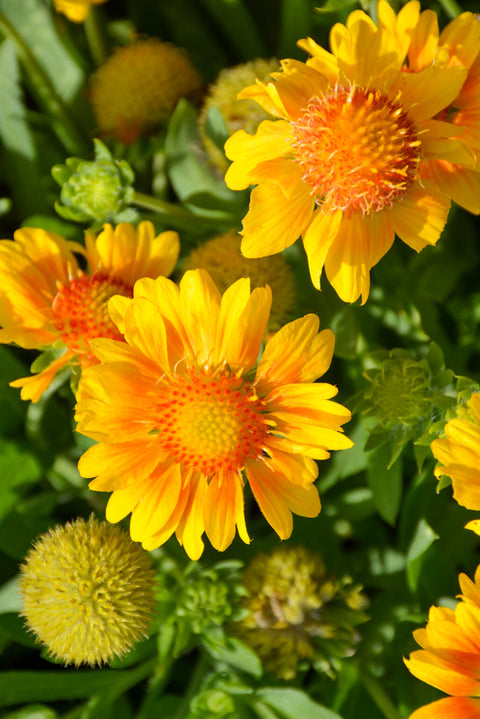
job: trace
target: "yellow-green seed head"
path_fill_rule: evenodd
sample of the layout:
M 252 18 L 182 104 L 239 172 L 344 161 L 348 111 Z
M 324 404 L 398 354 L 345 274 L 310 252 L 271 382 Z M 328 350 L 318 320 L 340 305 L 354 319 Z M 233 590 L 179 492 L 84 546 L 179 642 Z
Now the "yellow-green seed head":
M 92 516 L 86 521 L 80 518 L 51 530 L 39 538 L 28 554 L 20 572 L 19 587 L 23 602 L 23 615 L 29 628 L 55 659 L 66 664 L 102 664 L 127 653 L 138 640 L 147 635 L 154 607 L 154 571 L 150 557 L 139 545 L 132 542 L 127 533 L 118 527 L 96 519 Z
M 299 665 L 312 664 L 316 669 L 332 676 L 338 667 L 338 659 L 353 654 L 355 641 L 359 640 L 353 628 L 367 617 L 361 611 L 367 604 L 366 598 L 348 577 L 338 578 L 328 575 L 321 557 L 302 547 L 281 547 L 271 553 L 257 555 L 244 572 L 243 583 L 249 595 L 242 600 L 242 605 L 250 611 L 234 628 L 235 632 L 258 653 L 265 670 L 287 680 L 295 678 Z
M 205 126 L 208 110 L 213 106 L 217 106 L 223 117 L 229 136 L 239 129 L 243 129 L 250 134 L 254 134 L 260 122 L 273 117 L 252 99 L 237 99 L 238 93 L 246 87 L 255 84 L 256 80 L 268 81 L 272 72 L 279 70 L 279 62 L 275 59 L 256 59 L 245 63 L 221 70 L 217 79 L 209 88 L 203 104 L 199 119 L 200 134 L 209 160 L 213 166 L 221 172 L 225 172 L 229 163 L 224 154 L 212 141 L 207 135 Z

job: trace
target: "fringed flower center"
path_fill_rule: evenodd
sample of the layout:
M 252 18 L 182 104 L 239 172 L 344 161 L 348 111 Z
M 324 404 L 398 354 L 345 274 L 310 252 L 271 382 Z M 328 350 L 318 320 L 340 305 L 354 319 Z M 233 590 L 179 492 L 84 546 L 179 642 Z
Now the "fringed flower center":
M 415 179 L 421 157 L 420 144 L 414 123 L 399 103 L 391 100 L 383 92 L 354 86 L 347 88 L 339 86 L 322 97 L 314 97 L 298 120 L 292 123 L 294 138 L 293 144 L 296 160 L 304 171 L 303 179 L 312 187 L 312 192 L 327 214 L 341 209 L 349 216 L 359 212 L 366 215 L 389 208 L 402 199 Z
M 109 298 L 118 294 L 128 297 L 132 297 L 132 288 L 121 280 L 101 273 L 95 273 L 90 276 L 82 273 L 65 285 L 58 283 L 58 291 L 52 305 L 52 312 L 56 329 L 60 332 L 62 341 L 69 349 L 78 354 L 90 354 L 89 341 L 94 338 L 103 337 L 119 340 L 124 339 L 110 318 L 107 306 Z
M 225 369 L 219 372 L 209 372 L 205 370 L 192 369 L 171 378 L 158 406 L 158 437 L 164 451 L 187 469 L 200 472 L 206 476 L 211 476 L 218 472 L 238 471 L 243 467 L 248 457 L 255 458 L 262 456 L 265 438 L 271 422 L 266 419 L 264 403 L 257 395 L 250 381 L 236 375 Z

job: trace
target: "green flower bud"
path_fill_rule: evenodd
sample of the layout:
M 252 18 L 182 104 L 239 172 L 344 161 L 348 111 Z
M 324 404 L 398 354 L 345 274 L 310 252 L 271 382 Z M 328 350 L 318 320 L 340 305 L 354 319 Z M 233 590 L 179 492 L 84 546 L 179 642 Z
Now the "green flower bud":
M 366 621 L 367 617 L 361 610 L 366 606 L 367 600 L 359 586 L 353 584 L 350 577 L 337 578 L 327 574 L 322 557 L 302 547 L 281 547 L 268 554 L 258 554 L 243 573 L 243 584 L 249 594 L 240 602 L 248 612 L 233 628 L 236 634 L 258 654 L 266 671 L 286 680 L 294 679 L 299 668 L 305 668 L 311 665 L 317 670 L 333 677 L 341 665 L 341 659 L 353 654 L 355 645 L 359 638 L 355 630 L 357 624 Z
M 66 165 L 55 165 L 52 169 L 52 177 L 61 186 L 60 201 L 55 203 L 55 208 L 59 215 L 68 220 L 93 223 L 100 225 L 106 222 L 132 222 L 137 214 L 129 206 L 134 196 L 134 173 L 129 164 L 122 160 L 114 160 L 110 152 L 103 143 L 95 138 L 95 161 L 89 161 L 74 157 L 66 159 Z

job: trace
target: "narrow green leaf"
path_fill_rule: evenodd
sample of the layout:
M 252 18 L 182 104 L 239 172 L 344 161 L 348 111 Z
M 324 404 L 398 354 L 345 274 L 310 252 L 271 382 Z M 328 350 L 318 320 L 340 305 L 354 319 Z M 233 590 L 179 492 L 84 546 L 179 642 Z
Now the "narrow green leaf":
M 262 668 L 261 663 L 257 655 L 248 647 L 236 638 L 228 637 L 225 645 L 208 641 L 208 637 L 204 637 L 202 643 L 209 655 L 218 662 L 223 662 L 256 677 L 262 676 Z
M 323 706 L 318 704 L 311 699 L 302 691 L 297 689 L 287 688 L 266 687 L 256 691 L 256 696 L 260 698 L 277 712 L 284 719 L 319 719 L 342 719 L 338 714 Z
M 424 555 L 438 537 L 439 536 L 430 526 L 424 518 L 420 518 L 407 552 L 407 573 L 408 581 L 412 591 L 416 590 L 421 571 Z
M 242 0 L 201 0 L 205 8 L 211 15 L 242 61 L 246 61 L 254 57 L 264 57 L 267 51 L 261 35 L 246 6 Z
M 33 455 L 29 454 L 25 449 L 12 442 L 0 442 L 0 475 L 3 479 L 0 483 L 0 522 L 5 518 L 18 501 L 18 498 L 27 491 L 30 486 L 38 481 L 41 476 L 41 468 L 38 462 Z
M 6 39 L 0 46 L 0 95 L 2 99 L 2 105 L 0 115 L 0 140 L 3 147 L 3 179 L 10 187 L 14 205 L 21 209 L 23 215 L 44 211 L 46 206 L 43 192 L 39 192 L 42 182 L 38 164 L 37 152 L 31 131 L 26 118 L 25 104 L 20 84 L 20 73 L 14 46 L 12 40 Z M 17 2 L 10 5 L 19 5 Z
M 398 459 L 389 469 L 388 466 L 391 455 L 391 446 L 385 442 L 369 453 L 369 462 L 367 470 L 367 478 L 368 484 L 372 492 L 373 500 L 376 510 L 383 519 L 390 524 L 394 525 L 400 506 L 402 494 L 402 463 Z

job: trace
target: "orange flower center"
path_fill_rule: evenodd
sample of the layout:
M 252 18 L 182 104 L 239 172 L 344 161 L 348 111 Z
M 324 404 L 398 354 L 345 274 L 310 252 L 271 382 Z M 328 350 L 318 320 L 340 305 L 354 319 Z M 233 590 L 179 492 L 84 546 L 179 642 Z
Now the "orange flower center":
M 416 176 L 420 158 L 420 144 L 414 124 L 400 104 L 390 99 L 382 92 L 354 86 L 347 90 L 339 86 L 322 97 L 314 97 L 298 120 L 293 123 L 295 159 L 304 171 L 303 179 L 312 187 L 312 192 L 327 214 L 339 209 L 349 216 L 358 212 L 365 214 L 377 212 L 390 207 L 403 198 Z
M 58 291 L 52 305 L 52 311 L 55 327 L 61 335 L 62 342 L 76 354 L 86 354 L 81 363 L 88 363 L 94 361 L 94 357 L 90 351 L 89 342 L 92 338 L 104 337 L 120 340 L 124 339 L 108 315 L 107 303 L 109 298 L 118 294 L 132 298 L 132 288 L 124 283 L 120 279 L 100 273 L 95 273 L 90 276 L 83 273 L 65 285 L 58 283 Z
M 189 369 L 185 375 L 172 377 L 159 404 L 157 425 L 160 431 L 158 437 L 164 451 L 184 466 L 210 477 L 218 472 L 238 471 L 243 467 L 247 458 L 261 456 L 271 421 L 266 419 L 264 403 L 259 399 L 251 382 L 224 369 L 213 373 L 206 370 Z

